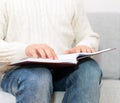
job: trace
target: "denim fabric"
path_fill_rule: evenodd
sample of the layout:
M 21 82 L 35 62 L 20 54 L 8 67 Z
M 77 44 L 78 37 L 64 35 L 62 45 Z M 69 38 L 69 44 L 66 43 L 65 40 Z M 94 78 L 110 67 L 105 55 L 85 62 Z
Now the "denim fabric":
M 4 76 L 2 80 L 1 86 L 3 90 L 12 94 L 16 97 L 16 103 L 50 103 L 50 99 L 53 92 L 54 91 L 66 91 L 62 103 L 98 103 L 100 91 L 99 90 L 99 86 L 101 79 L 102 74 L 101 70 L 95 61 L 89 58 L 87 58 L 78 62 L 77 66 L 74 68 L 63 68 L 58 70 L 56 69 L 48 69 L 44 67 L 40 66 L 30 66 L 20 67 L 14 70 L 11 70 L 7 72 Z

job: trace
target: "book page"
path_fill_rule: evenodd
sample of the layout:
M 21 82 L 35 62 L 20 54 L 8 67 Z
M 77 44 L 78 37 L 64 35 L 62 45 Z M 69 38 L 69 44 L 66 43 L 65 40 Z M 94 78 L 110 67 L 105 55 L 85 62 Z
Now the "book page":
M 109 51 L 116 49 L 114 48 L 109 48 L 107 49 L 106 49 L 92 53 L 80 53 L 66 54 L 58 55 L 58 59 L 55 60 L 51 59 L 37 58 L 25 58 L 20 60 L 16 62 L 16 61 L 11 63 L 11 65 L 18 65 L 24 63 L 22 64 L 26 64 L 27 62 L 27 64 L 32 63 L 38 63 L 42 64 L 42 63 L 46 64 L 50 63 L 49 64 L 51 63 L 58 64 L 58 63 L 63 64 L 61 63 L 68 64 L 66 63 L 71 64 L 76 64 L 77 62 L 77 60 L 92 56 L 103 53 Z

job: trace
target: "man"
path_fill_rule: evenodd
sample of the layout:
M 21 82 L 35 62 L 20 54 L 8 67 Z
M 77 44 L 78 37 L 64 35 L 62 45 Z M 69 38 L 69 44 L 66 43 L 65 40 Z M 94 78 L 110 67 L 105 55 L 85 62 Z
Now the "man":
M 21 59 L 22 58 L 27 57 L 44 58 L 57 59 L 57 55 L 65 53 L 68 54 L 80 52 L 93 52 L 97 50 L 99 42 L 99 38 L 98 34 L 94 33 L 91 28 L 86 17 L 83 7 L 83 0 L 0 0 L 0 62 L 4 62 L 6 63 Z M 59 69 L 55 68 L 56 69 L 49 68 L 39 65 L 34 66 L 32 65 L 16 67 L 11 67 L 1 68 L 1 71 L 4 71 L 4 75 L 1 84 L 3 90 L 10 93 L 16 97 L 16 103 L 50 103 L 50 98 L 54 91 L 66 91 L 63 99 L 62 103 L 98 103 L 99 99 L 99 86 L 101 78 L 101 71 L 98 65 L 94 60 L 90 58 L 86 58 L 79 61 L 75 68 L 63 68 Z M 75 44 L 75 46 L 72 45 Z

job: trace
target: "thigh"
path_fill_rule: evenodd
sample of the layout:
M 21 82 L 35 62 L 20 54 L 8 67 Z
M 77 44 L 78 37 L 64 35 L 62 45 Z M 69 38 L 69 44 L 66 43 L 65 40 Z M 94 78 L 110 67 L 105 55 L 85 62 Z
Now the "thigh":
M 76 68 L 77 69 L 80 71 L 84 70 L 82 71 L 86 72 L 84 71 L 91 73 L 91 72 L 94 73 L 98 72 L 98 73 L 102 75 L 102 71 L 100 67 L 97 62 L 93 59 L 88 57 L 89 58 L 80 59 L 82 60 L 78 61 Z
M 65 87 L 66 91 L 64 96 L 63 101 L 62 103 L 66 103 L 67 102 L 72 103 L 76 103 L 78 101 L 82 103 L 89 103 L 87 102 L 94 103 L 98 103 L 99 93 L 100 93 L 99 91 L 100 87 L 99 89 L 99 85 L 101 78 L 101 70 L 98 64 L 97 63 L 97 62 L 90 58 L 85 58 L 78 61 L 78 63 L 76 67 L 75 66 L 76 70 L 69 74 L 69 75 L 66 79 L 65 83 Z M 91 97 L 91 93 L 93 97 L 92 99 Z
M 52 74 L 50 70 L 44 67 L 40 66 L 21 66 L 23 67 L 15 68 L 17 69 L 7 71 L 3 77 L 1 84 L 2 89 L 7 92 L 11 93 L 15 88 L 13 88 L 19 86 L 18 83 L 19 85 L 21 81 L 22 84 L 22 81 L 29 81 L 33 80 L 31 81 L 36 81 L 36 83 L 42 79 L 39 78 L 46 79 L 52 79 Z
M 75 68 L 75 71 L 73 72 L 69 75 L 69 80 L 72 80 L 74 78 L 76 81 L 77 79 L 79 83 L 79 80 L 83 81 L 81 80 L 85 81 L 86 80 L 90 81 L 94 80 L 99 82 L 100 84 L 102 76 L 102 71 L 100 67 L 97 62 L 93 59 L 88 57 L 89 58 L 86 58 L 79 60 Z
M 80 59 L 82 60 L 78 61 L 77 65 L 74 67 L 69 68 L 65 68 L 61 70 L 60 68 L 60 70 L 55 72 L 54 77 L 54 90 L 57 91 L 66 91 L 64 90 L 68 87 L 69 83 L 73 83 L 73 80 L 77 82 L 79 82 L 79 79 L 82 79 L 83 82 L 85 79 L 85 78 L 90 81 L 92 80 L 89 80 L 94 78 L 98 79 L 99 84 L 101 82 L 102 72 L 99 66 L 96 61 L 90 58 L 86 58 L 84 59 Z

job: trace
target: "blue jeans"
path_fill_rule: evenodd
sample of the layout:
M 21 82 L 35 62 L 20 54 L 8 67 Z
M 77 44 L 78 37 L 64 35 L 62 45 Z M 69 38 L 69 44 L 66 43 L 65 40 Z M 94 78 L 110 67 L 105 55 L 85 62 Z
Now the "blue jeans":
M 53 69 L 49 69 L 45 67 L 39 66 L 30 66 L 20 67 L 16 69 L 8 71 L 4 76 L 2 80 L 1 86 L 3 90 L 10 93 L 16 97 L 16 103 L 50 103 L 50 98 L 54 91 L 66 91 L 63 99 L 62 103 L 98 103 L 99 101 L 99 94 L 100 96 L 99 85 L 101 80 L 102 74 L 101 70 L 98 65 L 94 60 L 90 58 L 85 58 L 87 59 L 82 59 L 82 60 L 78 62 L 77 66 L 74 68 L 69 68 Z

